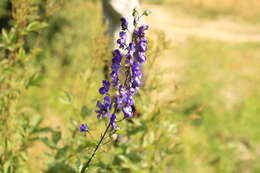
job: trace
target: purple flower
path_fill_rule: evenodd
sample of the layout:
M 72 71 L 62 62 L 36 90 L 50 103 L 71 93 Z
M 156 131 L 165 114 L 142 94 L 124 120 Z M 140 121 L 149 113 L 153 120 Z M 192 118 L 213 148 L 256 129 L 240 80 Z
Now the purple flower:
M 102 86 L 99 90 L 99 93 L 103 95 L 108 93 L 108 92 L 110 88 L 110 82 L 107 80 L 103 80 L 103 88 Z
M 138 46 L 139 50 L 142 52 L 148 51 L 147 50 L 146 42 L 142 41 L 139 41 Z
M 118 77 L 118 72 L 114 71 L 112 71 L 110 75 L 112 80 L 113 86 L 115 89 L 116 87 L 117 86 L 120 84 L 120 81 Z
M 121 26 L 122 30 L 126 30 L 128 28 L 128 24 L 127 20 L 123 17 L 119 20 L 121 21 Z
M 127 118 L 131 118 L 133 116 L 132 107 L 131 106 L 127 106 L 123 108 L 124 117 Z
M 144 37 L 145 35 L 145 30 L 148 30 L 149 26 L 148 28 L 148 25 L 143 25 L 139 27 L 135 33 L 140 37 Z
M 112 129 L 115 129 L 117 127 L 116 122 L 116 114 L 112 114 L 110 119 L 110 123 L 112 127 Z
M 132 72 L 133 76 L 141 76 L 142 74 L 141 69 L 140 71 L 141 64 L 140 64 L 136 62 L 134 62 L 132 66 Z
M 97 112 L 98 114 L 97 116 L 99 120 L 101 117 L 104 118 L 107 116 L 109 117 L 111 116 L 110 111 L 111 104 L 111 100 L 109 96 L 105 96 L 104 98 L 104 102 L 102 103 L 99 101 L 98 101 L 96 106 L 100 109 L 96 110 L 96 114 Z
M 136 50 L 135 48 L 135 44 L 132 42 L 130 43 L 129 44 L 129 45 L 127 49 L 128 51 L 126 55 L 126 57 L 125 64 L 129 64 L 127 63 L 133 64 L 134 59 L 132 58 L 134 58 L 134 54 Z
M 112 62 L 112 71 L 110 75 L 112 80 L 113 86 L 115 89 L 116 87 L 120 82 L 118 76 L 118 75 L 120 68 L 120 64 L 123 56 L 119 49 L 115 49 L 113 52 L 114 59 L 113 57 Z
M 87 124 L 81 124 L 79 128 L 79 131 L 82 132 L 87 132 L 89 130 Z
M 141 63 L 145 62 L 147 57 L 146 57 L 144 52 L 138 52 L 137 55 L 137 60 Z
M 119 43 L 119 48 L 124 48 L 126 44 L 127 35 L 126 32 L 121 31 L 120 34 L 119 32 L 120 37 L 117 41 L 118 45 Z
M 123 56 L 121 53 L 119 49 L 115 49 L 113 52 L 114 59 L 113 57 L 112 62 L 113 63 L 120 64 L 121 61 Z
M 133 80 L 133 84 L 132 82 L 133 86 L 134 87 L 140 87 L 141 85 L 141 81 L 139 77 L 134 77 Z
M 129 106 L 134 105 L 134 101 L 132 97 L 129 95 L 127 95 L 124 101 L 126 106 Z

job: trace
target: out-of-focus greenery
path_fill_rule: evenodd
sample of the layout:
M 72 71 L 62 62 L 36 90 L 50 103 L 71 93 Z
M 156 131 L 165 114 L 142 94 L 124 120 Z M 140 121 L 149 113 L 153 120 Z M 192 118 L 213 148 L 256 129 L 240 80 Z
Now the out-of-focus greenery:
M 259 152 L 260 136 L 259 128 L 260 96 L 259 43 L 239 43 L 235 44 L 198 38 L 191 38 L 181 44 L 169 43 L 166 34 L 159 32 L 149 38 L 149 58 L 144 70 L 145 78 L 145 83 L 144 87 L 136 98 L 137 112 L 134 118 L 128 121 L 119 122 L 120 129 L 117 133 L 118 138 L 111 136 L 106 139 L 107 144 L 103 146 L 94 159 L 90 171 L 100 173 L 104 172 L 123 173 L 189 172 L 202 173 L 259 172 L 260 153 Z M 48 132 L 48 134 L 36 134 L 34 140 L 19 158 L 22 162 L 18 171 L 29 172 L 63 173 L 70 172 L 77 172 L 82 163 L 88 159 L 101 134 L 104 130 L 104 122 L 96 120 L 95 107 L 96 101 L 100 96 L 97 91 L 104 77 L 103 70 L 104 61 L 112 57 L 108 38 L 104 35 L 105 27 L 102 22 L 101 5 L 96 1 L 74 0 L 70 2 L 52 0 L 47 3 L 35 1 L 40 10 L 40 19 L 48 23 L 48 27 L 36 33 L 31 33 L 24 40 L 24 50 L 31 55 L 30 61 L 26 63 L 23 91 L 12 108 L 28 114 L 24 117 L 15 110 L 12 116 L 20 123 L 16 123 L 28 131 L 35 126 L 40 131 Z M 173 58 L 184 62 L 181 79 L 178 84 L 168 80 L 166 85 L 161 77 L 167 72 L 157 67 L 163 57 L 163 52 L 168 48 Z M 200 1 L 192 1 L 184 5 L 188 1 L 166 0 L 161 3 L 180 4 L 185 8 Z M 85 136 L 78 131 L 78 126 L 81 122 L 89 125 L 90 133 Z M 20 134 L 20 130 L 13 130 L 13 134 Z M 14 161 L 8 165 L 17 165 Z M 11 74 L 16 76 L 22 72 Z
M 180 145 L 176 148 L 177 152 L 173 161 L 175 165 L 176 172 L 255 172 L 259 172 L 260 168 L 259 164 L 260 160 L 259 146 L 260 140 L 258 124 L 260 123 L 260 119 L 258 115 L 260 110 L 260 99 L 259 95 L 260 87 L 259 53 L 259 43 L 244 43 L 232 44 L 219 41 L 200 39 L 202 38 L 191 38 L 184 44 L 175 46 L 175 58 L 186 62 L 187 67 L 185 69 L 184 76 L 180 85 L 181 91 L 178 98 L 180 98 L 179 106 L 172 112 L 183 123 L 179 129 L 178 137 L 181 139 Z

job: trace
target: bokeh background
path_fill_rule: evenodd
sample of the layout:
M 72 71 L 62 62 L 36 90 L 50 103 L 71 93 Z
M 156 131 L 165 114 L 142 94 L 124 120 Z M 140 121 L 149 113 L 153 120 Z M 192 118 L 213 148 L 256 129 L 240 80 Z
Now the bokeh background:
M 143 9 L 150 9 L 153 13 L 144 20 L 150 27 L 148 34 L 149 40 L 149 60 L 145 66 L 145 80 L 144 87 L 136 98 L 137 112 L 134 118 L 130 121 L 120 122 L 120 129 L 118 134 L 122 136 L 119 141 L 114 141 L 103 147 L 95 159 L 92 172 L 168 173 L 260 173 L 260 10 L 260 0 L 144 0 L 141 5 Z M 33 58 L 26 69 L 28 76 L 37 74 L 31 85 L 17 101 L 15 107 L 18 113 L 28 114 L 30 118 L 38 117 L 42 120 L 40 126 L 53 129 L 50 133 L 38 135 L 39 140 L 31 144 L 26 151 L 26 156 L 19 172 L 35 172 L 58 173 L 71 172 L 74 167 L 89 156 L 97 139 L 104 128 L 103 123 L 98 121 L 94 112 L 96 100 L 100 98 L 97 91 L 104 76 L 104 64 L 111 59 L 111 44 L 105 34 L 106 27 L 102 21 L 101 1 L 82 0 L 64 1 L 48 0 L 50 1 L 35 1 L 39 8 L 39 19 L 48 22 L 48 27 L 41 32 L 40 36 L 30 35 L 26 41 L 27 50 L 34 46 Z M 11 28 L 10 7 L 7 0 L 0 0 L 0 20 L 1 28 Z M 79 123 L 87 123 L 90 127 L 91 135 L 84 136 L 77 131 Z

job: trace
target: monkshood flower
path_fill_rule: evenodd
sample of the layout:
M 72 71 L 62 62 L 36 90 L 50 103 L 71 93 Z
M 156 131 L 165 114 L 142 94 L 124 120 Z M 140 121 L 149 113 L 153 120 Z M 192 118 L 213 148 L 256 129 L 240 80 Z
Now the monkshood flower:
M 111 69 L 110 80 L 112 84 L 112 88 L 111 89 L 109 80 L 103 80 L 102 85 L 98 92 L 104 97 L 102 101 L 98 101 L 96 105 L 97 109 L 96 112 L 98 118 L 110 118 L 110 125 L 113 129 L 117 129 L 116 120 L 118 115 L 121 111 L 124 115 L 123 119 L 124 118 L 131 118 L 133 114 L 132 106 L 134 105 L 134 101 L 133 97 L 138 91 L 142 85 L 142 65 L 146 60 L 147 58 L 145 54 L 148 48 L 147 45 L 148 41 L 145 37 L 145 32 L 149 27 L 146 25 L 138 26 L 137 22 L 140 18 L 135 16 L 134 30 L 133 33 L 127 32 L 128 28 L 128 23 L 125 18 L 121 18 L 121 27 L 122 31 L 119 32 L 119 39 L 117 40 L 118 46 L 112 53 L 113 56 L 111 65 Z M 127 45 L 127 39 L 129 33 L 129 38 L 132 38 L 130 42 Z M 121 60 L 124 59 L 124 61 Z
M 97 118 L 100 119 L 101 117 L 104 118 L 108 116 L 109 117 L 111 116 L 110 112 L 111 102 L 111 98 L 109 96 L 105 96 L 104 98 L 104 102 L 103 103 L 99 101 L 98 101 L 96 105 L 96 106 L 100 109 L 96 110 L 97 115 L 98 113 Z
M 99 93 L 103 95 L 108 93 L 110 86 L 110 82 L 107 80 L 103 80 L 103 88 L 102 86 L 99 90 Z
M 128 29 L 128 22 L 127 21 L 124 17 L 120 19 L 121 23 L 121 27 L 123 31 L 124 30 Z
M 104 95 L 104 102 L 97 101 L 97 108 L 96 112 L 99 119 L 109 117 L 110 119 L 110 124 L 113 130 L 117 127 L 116 122 L 116 118 L 120 111 L 124 113 L 124 118 L 130 118 L 133 116 L 133 112 L 132 107 L 134 104 L 133 96 L 137 93 L 140 88 L 142 84 L 142 65 L 146 60 L 147 58 L 145 54 L 148 48 L 147 45 L 148 41 L 145 37 L 145 31 L 148 30 L 148 25 L 143 25 L 139 27 L 134 24 L 135 28 L 131 36 L 132 40 L 127 45 L 127 34 L 128 23 L 126 19 L 122 17 L 121 22 L 121 28 L 122 30 L 119 34 L 119 39 L 117 40 L 118 48 L 113 51 L 113 57 L 112 59 L 110 79 L 113 85 L 113 89 L 110 90 L 110 82 L 106 80 L 103 81 L 103 86 L 99 90 L 100 94 Z M 121 61 L 124 57 L 126 61 Z M 112 114 L 111 109 L 115 109 Z M 135 21 L 139 20 L 135 17 Z
M 81 124 L 79 128 L 79 131 L 82 132 L 87 132 L 88 131 L 88 127 L 87 124 Z
M 116 115 L 114 114 L 112 114 L 110 123 L 111 123 L 112 128 L 115 129 L 117 125 L 116 124 Z
M 128 22 L 125 18 L 121 18 L 121 30 L 119 34 L 119 38 L 117 40 L 118 48 L 115 49 L 112 54 L 113 56 L 111 66 L 110 80 L 102 80 L 102 86 L 99 91 L 103 98 L 96 104 L 97 109 L 96 111 L 98 119 L 109 119 L 109 122 L 106 126 L 104 133 L 102 133 L 101 137 L 89 159 L 83 166 L 80 173 L 85 173 L 85 171 L 89 166 L 91 161 L 95 155 L 98 149 L 102 145 L 102 141 L 103 141 L 111 128 L 114 133 L 118 127 L 117 120 L 121 112 L 123 113 L 123 117 L 120 121 L 127 118 L 131 118 L 133 116 L 134 96 L 139 90 L 142 85 L 142 65 L 147 59 L 145 53 L 148 49 L 147 45 L 148 41 L 145 37 L 145 32 L 149 29 L 148 25 L 138 26 L 139 19 L 143 16 L 147 16 L 151 11 L 146 11 L 140 15 L 135 8 L 133 14 L 134 19 L 133 22 L 134 30 L 132 33 L 128 28 Z M 80 125 L 80 132 L 88 132 L 88 126 L 84 124 Z M 127 38 L 131 38 L 128 44 Z
M 126 45 L 127 33 L 123 31 L 122 30 L 119 34 L 120 37 L 117 41 L 118 45 L 119 43 L 119 48 L 124 48 Z

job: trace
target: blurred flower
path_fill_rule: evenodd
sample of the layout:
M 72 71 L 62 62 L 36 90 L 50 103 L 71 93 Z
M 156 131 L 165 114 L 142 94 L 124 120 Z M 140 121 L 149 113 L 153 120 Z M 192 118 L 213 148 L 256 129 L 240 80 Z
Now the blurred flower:
M 123 17 L 119 20 L 121 21 L 121 26 L 122 30 L 126 30 L 128 28 L 128 24 L 127 20 Z
M 117 127 L 116 122 L 116 114 L 112 114 L 111 118 L 110 119 L 110 123 L 112 128 L 115 129 Z
M 87 125 L 88 124 L 81 124 L 79 128 L 80 132 L 87 132 L 89 129 Z
M 103 82 L 103 88 L 102 86 L 99 90 L 99 93 L 103 95 L 108 93 L 110 86 L 110 82 L 107 80 L 103 80 L 102 84 Z
M 98 113 L 97 117 L 99 118 L 97 119 L 101 118 L 101 115 L 103 119 L 104 118 L 107 116 L 109 117 L 112 115 L 110 115 L 111 99 L 109 96 L 105 96 L 104 98 L 104 102 L 102 103 L 99 101 L 98 101 L 96 106 L 100 109 L 95 111 L 97 112 L 95 113 Z
M 127 36 L 126 32 L 122 31 L 119 33 L 120 38 L 117 40 L 118 45 L 119 43 L 119 48 L 124 48 L 126 46 L 126 42 Z

